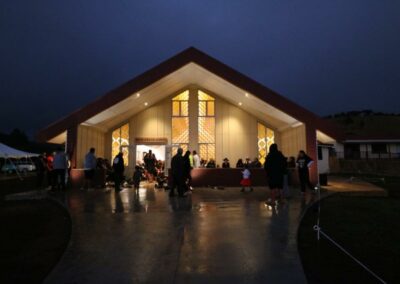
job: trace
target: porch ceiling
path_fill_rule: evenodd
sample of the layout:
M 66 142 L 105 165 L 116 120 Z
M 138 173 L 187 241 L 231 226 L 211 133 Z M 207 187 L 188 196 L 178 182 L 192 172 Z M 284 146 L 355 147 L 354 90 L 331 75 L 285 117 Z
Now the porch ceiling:
M 273 127 L 279 130 L 298 125 L 300 122 L 283 111 L 276 108 L 244 90 L 239 88 L 218 76 L 198 65 L 192 62 L 173 72 L 145 88 L 103 111 L 88 119 L 83 124 L 101 129 L 105 131 L 109 130 L 130 117 L 159 102 L 174 93 L 190 85 L 196 85 L 203 89 L 214 93 L 227 101 L 252 114 L 262 121 L 266 121 Z

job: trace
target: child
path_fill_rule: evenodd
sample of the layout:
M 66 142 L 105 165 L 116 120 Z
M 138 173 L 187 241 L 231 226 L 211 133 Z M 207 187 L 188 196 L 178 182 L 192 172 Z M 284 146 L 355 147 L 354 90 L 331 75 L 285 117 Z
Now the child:
M 142 170 L 140 166 L 135 166 L 135 170 L 133 175 L 134 189 L 137 190 L 139 189 L 140 184 L 142 176 Z
M 250 187 L 250 191 L 253 191 L 253 188 L 251 186 L 251 180 L 250 178 L 251 174 L 249 168 L 248 170 L 249 166 L 250 165 L 246 164 L 244 166 L 244 170 L 242 172 L 242 179 L 240 183 L 242 186 L 241 192 L 244 192 L 246 187 Z

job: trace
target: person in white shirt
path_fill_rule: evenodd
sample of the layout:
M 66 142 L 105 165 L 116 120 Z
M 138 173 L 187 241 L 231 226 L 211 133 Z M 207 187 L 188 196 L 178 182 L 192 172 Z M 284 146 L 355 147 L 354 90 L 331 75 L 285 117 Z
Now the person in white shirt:
M 201 164 L 201 161 L 199 156 L 196 151 L 193 151 L 193 168 L 199 168 Z
M 92 187 L 95 174 L 95 170 L 97 166 L 97 159 L 95 155 L 95 148 L 90 148 L 89 152 L 85 155 L 84 165 L 84 169 L 85 179 L 83 187 L 80 189 L 89 189 Z
M 65 153 L 62 148 L 58 148 L 55 155 L 54 154 L 53 165 L 54 176 L 53 189 L 57 188 L 65 191 L 66 187 L 65 177 L 67 168 L 68 168 L 68 162 L 67 157 Z

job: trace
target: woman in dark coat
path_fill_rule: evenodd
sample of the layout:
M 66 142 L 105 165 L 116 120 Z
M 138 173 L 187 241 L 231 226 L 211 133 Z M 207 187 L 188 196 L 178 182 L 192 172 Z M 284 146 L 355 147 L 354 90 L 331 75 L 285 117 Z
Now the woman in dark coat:
M 286 171 L 287 164 L 286 159 L 282 153 L 278 150 L 278 146 L 275 143 L 270 146 L 269 151 L 264 164 L 264 168 L 267 174 L 268 184 L 271 191 L 271 197 L 266 203 L 269 205 L 274 206 L 275 204 L 276 198 L 281 197 L 281 191 L 283 187 L 283 183 L 284 175 Z

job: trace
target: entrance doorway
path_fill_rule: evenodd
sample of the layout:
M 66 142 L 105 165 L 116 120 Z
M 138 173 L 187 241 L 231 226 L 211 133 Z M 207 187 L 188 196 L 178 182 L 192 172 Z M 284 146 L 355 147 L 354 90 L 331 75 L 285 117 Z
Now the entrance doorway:
M 144 156 L 151 150 L 152 152 L 155 156 L 157 161 L 161 161 L 165 164 L 166 156 L 166 145 L 136 145 L 136 165 L 138 164 L 142 165 L 144 162 Z

